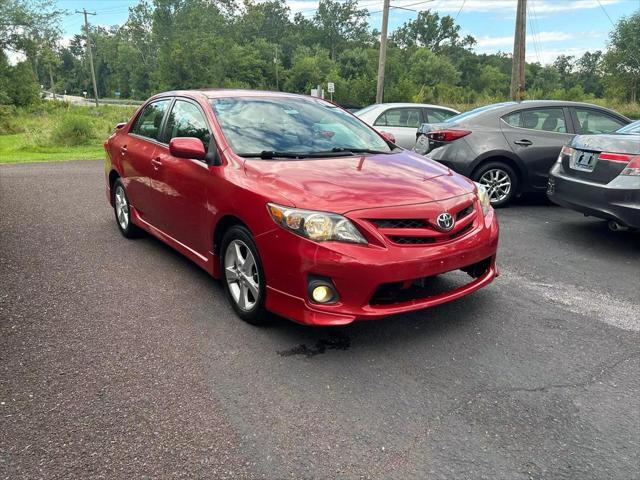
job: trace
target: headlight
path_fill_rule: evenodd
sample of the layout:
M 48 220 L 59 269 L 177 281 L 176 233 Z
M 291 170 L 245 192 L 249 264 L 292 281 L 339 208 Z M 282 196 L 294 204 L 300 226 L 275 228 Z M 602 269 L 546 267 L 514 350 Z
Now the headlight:
M 335 241 L 351 243 L 368 243 L 362 235 L 348 219 L 340 215 L 332 213 L 312 211 L 286 207 L 270 203 L 267 206 L 269 212 L 274 221 L 283 227 L 299 235 L 314 241 Z
M 484 215 L 486 216 L 490 209 L 491 205 L 490 201 L 490 197 L 484 185 L 475 182 L 477 189 L 477 197 L 482 209 Z

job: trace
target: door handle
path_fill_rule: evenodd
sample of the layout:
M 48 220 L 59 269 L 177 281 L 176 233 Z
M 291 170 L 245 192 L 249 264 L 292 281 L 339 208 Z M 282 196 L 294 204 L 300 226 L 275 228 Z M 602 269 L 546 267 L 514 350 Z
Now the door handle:
M 154 169 L 158 169 L 162 164 L 161 160 L 159 158 L 155 158 L 151 160 L 151 164 L 153 165 Z
M 521 140 L 514 141 L 515 144 L 523 146 L 529 146 L 533 144 L 533 142 L 529 140 L 525 139 L 521 139 Z

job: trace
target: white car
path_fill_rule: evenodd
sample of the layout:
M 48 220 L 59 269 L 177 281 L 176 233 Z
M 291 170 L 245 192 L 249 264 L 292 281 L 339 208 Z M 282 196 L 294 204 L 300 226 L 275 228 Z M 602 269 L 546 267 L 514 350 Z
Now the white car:
M 441 123 L 458 114 L 457 110 L 442 106 L 426 104 L 406 103 L 386 103 L 372 105 L 353 113 L 359 118 L 379 131 L 387 132 L 393 135 L 398 146 L 407 149 L 412 149 L 415 145 L 417 128 L 423 123 Z

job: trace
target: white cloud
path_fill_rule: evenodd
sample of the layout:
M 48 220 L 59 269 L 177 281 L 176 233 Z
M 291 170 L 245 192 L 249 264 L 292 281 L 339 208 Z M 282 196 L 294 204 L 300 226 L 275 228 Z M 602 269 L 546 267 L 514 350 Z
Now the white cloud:
M 516 0 L 459 0 L 455 1 L 449 0 L 435 0 L 425 5 L 425 8 L 430 8 L 445 12 L 453 12 L 457 13 L 463 5 L 463 12 L 496 12 L 515 11 L 517 4 Z M 622 0 L 529 0 L 529 8 L 533 8 L 537 13 L 551 13 L 575 10 L 599 8 L 601 3 L 603 7 L 623 2 Z M 403 3 L 412 3 L 408 0 L 406 1 L 402 0 L 393 4 L 403 5 Z
M 482 50 L 486 50 L 490 47 L 500 47 L 513 46 L 514 37 L 512 34 L 508 36 L 492 37 L 485 36 L 476 38 L 477 44 L 477 49 Z M 569 40 L 575 38 L 575 34 L 567 32 L 551 31 L 545 31 L 536 33 L 535 40 L 537 44 L 543 43 Z M 528 33 L 526 38 L 530 43 L 533 39 L 533 36 Z

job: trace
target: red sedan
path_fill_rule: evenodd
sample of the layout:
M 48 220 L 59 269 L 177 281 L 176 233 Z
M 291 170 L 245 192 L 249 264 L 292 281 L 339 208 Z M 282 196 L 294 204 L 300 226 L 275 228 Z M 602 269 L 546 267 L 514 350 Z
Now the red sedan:
M 490 283 L 497 274 L 495 262 L 499 227 L 484 188 L 433 161 L 400 148 L 349 113 L 322 99 L 282 93 L 236 90 L 172 91 L 151 97 L 126 124 L 120 124 L 105 143 L 107 198 L 113 207 L 120 232 L 129 239 L 144 230 L 167 243 L 221 280 L 233 309 L 243 320 L 256 324 L 266 321 L 268 311 L 310 325 L 338 325 L 426 308 L 460 298 Z M 435 276 L 460 269 L 472 278 L 436 292 L 429 285 Z

